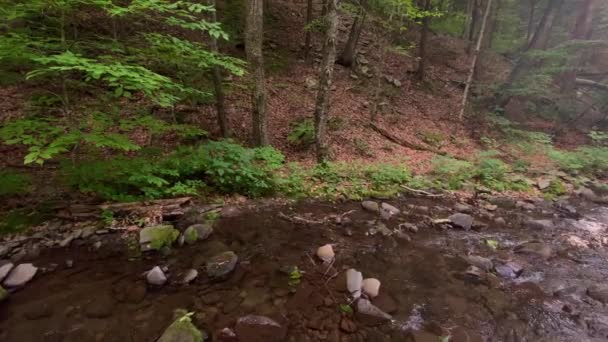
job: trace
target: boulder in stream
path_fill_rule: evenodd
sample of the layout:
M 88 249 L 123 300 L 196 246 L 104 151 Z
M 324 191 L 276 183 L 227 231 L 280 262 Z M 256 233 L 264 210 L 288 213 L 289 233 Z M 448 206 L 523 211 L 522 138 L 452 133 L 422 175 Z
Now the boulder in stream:
M 190 226 L 183 232 L 184 242 L 187 244 L 194 244 L 198 239 L 198 233 L 194 226 Z
M 184 313 L 181 317 L 177 318 L 164 332 L 157 342 L 201 342 L 206 341 L 208 337 L 205 332 L 200 330 L 193 324 L 191 319 L 190 314 Z
M 146 273 L 146 278 L 147 282 L 152 285 L 156 286 L 160 286 L 164 285 L 167 281 L 167 277 L 159 266 L 156 266 Z
M 197 232 L 198 239 L 199 241 L 206 240 L 213 233 L 213 229 L 212 225 L 207 223 L 208 224 L 196 224 L 192 226 L 191 227 L 195 229 Z
M 235 253 L 231 251 L 227 251 L 219 254 L 213 257 L 207 261 L 206 265 L 206 269 L 207 273 L 210 278 L 218 280 L 225 279 L 235 268 L 238 261 L 238 257 Z
M 461 229 L 468 230 L 472 227 L 473 223 L 473 217 L 470 215 L 462 213 L 457 213 L 448 217 L 448 219 L 454 227 L 461 228 Z
M 21 264 L 14 268 L 8 275 L 4 281 L 4 285 L 7 287 L 19 287 L 24 285 L 34 278 L 37 272 L 38 268 L 29 263 L 25 264 Z
M 280 342 L 284 341 L 287 333 L 287 329 L 276 321 L 266 316 L 248 315 L 249 316 L 240 317 L 237 321 L 235 328 L 235 332 L 238 338 L 239 342 Z
M 160 250 L 164 247 L 170 247 L 178 238 L 180 234 L 178 230 L 174 229 L 174 227 L 170 225 L 159 225 L 157 226 L 147 227 L 140 230 L 139 243 L 140 241 L 141 249 L 142 251 L 155 250 Z

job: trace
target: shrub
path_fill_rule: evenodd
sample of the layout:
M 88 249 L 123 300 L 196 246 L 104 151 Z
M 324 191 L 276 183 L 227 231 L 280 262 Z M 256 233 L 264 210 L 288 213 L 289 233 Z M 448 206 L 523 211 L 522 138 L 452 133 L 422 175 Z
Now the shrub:
M 0 198 L 5 197 L 27 193 L 28 193 L 30 188 L 31 182 L 31 178 L 27 175 L 8 170 L 0 171 Z
M 292 124 L 292 128 L 287 138 L 288 142 L 293 145 L 300 148 L 306 148 L 312 145 L 315 141 L 315 130 L 313 121 L 310 119 L 306 119 Z
M 581 174 L 595 175 L 596 176 L 602 177 L 607 174 L 608 166 L 608 148 L 604 147 L 582 147 L 572 151 L 559 151 L 552 148 L 548 148 L 548 155 L 558 166 L 563 171 L 574 175 Z

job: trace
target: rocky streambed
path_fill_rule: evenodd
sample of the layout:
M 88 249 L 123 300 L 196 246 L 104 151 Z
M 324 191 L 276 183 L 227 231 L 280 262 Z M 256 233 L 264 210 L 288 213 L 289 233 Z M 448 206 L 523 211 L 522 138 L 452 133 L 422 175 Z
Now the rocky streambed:
M 195 205 L 174 221 L 144 228 L 104 229 L 88 223 L 52 222 L 29 235 L 4 239 L 0 251 L 0 277 L 4 288 L 0 292 L 0 341 L 242 341 L 332 341 L 435 341 L 606 341 L 608 337 L 608 208 L 575 197 L 555 203 L 544 201 L 518 201 L 500 197 L 460 201 L 454 199 L 405 197 L 397 200 L 338 203 L 313 202 L 283 203 L 268 201 L 221 208 L 218 221 L 208 222 L 201 213 L 210 208 Z

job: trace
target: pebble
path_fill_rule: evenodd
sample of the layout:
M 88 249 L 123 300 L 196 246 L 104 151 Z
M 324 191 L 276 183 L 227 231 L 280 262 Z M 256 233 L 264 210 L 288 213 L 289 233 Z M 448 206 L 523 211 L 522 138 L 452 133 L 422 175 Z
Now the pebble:
M 519 208 L 530 211 L 534 210 L 536 208 L 534 204 L 528 202 L 522 201 L 517 201 L 515 205 L 518 209 Z
M 167 278 L 165 274 L 159 266 L 156 266 L 149 271 L 148 271 L 146 275 L 146 279 L 149 284 L 157 286 L 161 286 L 165 284 L 167 282 Z
M 65 266 L 68 268 L 72 268 L 73 266 L 73 260 L 69 259 L 65 261 Z
M 363 292 L 369 296 L 371 298 L 378 296 L 381 284 L 379 280 L 374 278 L 367 278 L 362 281 L 362 288 Z
M 183 283 L 188 284 L 195 280 L 198 276 L 198 271 L 194 269 L 189 269 L 185 274 L 182 281 Z
M 346 283 L 347 289 L 351 294 L 355 298 L 359 298 L 361 295 L 361 291 L 363 283 L 363 278 L 362 273 L 354 269 L 350 269 L 346 271 Z
M 327 263 L 331 262 L 334 259 L 335 255 L 333 248 L 329 243 L 318 248 L 317 252 L 317 256 L 323 261 Z
M 355 322 L 347 317 L 342 317 L 340 323 L 340 330 L 346 333 L 355 333 L 357 330 L 357 326 Z
M 416 233 L 420 230 L 419 229 L 416 225 L 409 223 L 401 223 L 400 225 L 399 223 L 399 228 L 403 230 L 407 230 L 413 233 Z
M 38 270 L 38 268 L 34 266 L 30 263 L 26 264 L 21 264 L 15 267 L 8 275 L 4 281 L 4 285 L 8 287 L 19 287 L 24 285 L 28 282 L 31 281 L 36 274 Z
M 380 207 L 377 202 L 371 201 L 363 201 L 362 203 L 362 207 L 366 210 L 372 212 L 378 213 L 380 211 Z

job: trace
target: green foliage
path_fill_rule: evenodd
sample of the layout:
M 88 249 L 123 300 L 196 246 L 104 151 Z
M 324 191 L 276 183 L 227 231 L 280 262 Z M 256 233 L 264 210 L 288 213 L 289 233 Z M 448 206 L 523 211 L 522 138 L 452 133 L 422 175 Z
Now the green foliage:
M 572 151 L 560 151 L 552 148 L 548 148 L 548 155 L 558 166 L 562 171 L 575 175 L 591 175 L 602 176 L 606 175 L 608 168 L 608 148 L 604 147 L 589 147 L 585 146 Z
M 550 183 L 549 187 L 543 190 L 544 197 L 547 199 L 553 199 L 562 195 L 566 194 L 567 190 L 565 185 L 561 180 L 557 179 L 553 179 Z
M 175 229 L 170 225 L 161 225 L 163 226 L 158 226 L 151 230 L 151 236 L 150 247 L 155 250 L 160 250 L 164 248 L 170 248 L 179 236 L 179 231 Z
M 0 198 L 12 196 L 25 194 L 29 192 L 31 185 L 31 177 L 28 175 L 16 172 L 9 170 L 2 170 L 0 173 Z
M 289 287 L 294 288 L 298 286 L 300 284 L 303 277 L 304 272 L 302 271 L 296 266 L 289 274 L 288 277 L 289 277 L 288 284 Z
M 339 311 L 344 314 L 350 315 L 354 313 L 353 309 L 352 308 L 349 304 L 340 304 L 338 307 Z
M 254 197 L 265 195 L 276 190 L 278 182 L 274 172 L 282 165 L 284 157 L 277 151 L 269 147 L 249 149 L 228 141 L 210 142 L 194 147 L 184 147 L 166 156 L 121 158 L 103 161 L 94 160 L 73 166 L 67 162 L 64 166 L 65 178 L 69 184 L 85 193 L 93 193 L 110 200 L 125 201 L 159 198 L 168 196 L 187 195 L 195 195 L 206 189 L 224 193 L 239 193 Z
M 457 12 L 438 17 L 431 20 L 430 24 L 430 28 L 435 32 L 446 34 L 455 37 L 461 37 L 464 29 L 466 19 L 466 15 L 463 13 Z
M 297 147 L 304 148 L 310 147 L 315 141 L 315 130 L 313 121 L 310 119 L 305 119 L 298 122 L 292 123 L 292 127 L 287 139 L 289 143 Z
M 114 221 L 114 212 L 110 210 L 103 210 L 101 214 L 101 220 L 103 221 L 105 225 L 110 226 Z
M 588 134 L 591 139 L 595 145 L 608 145 L 608 132 L 593 130 Z
M 0 235 L 22 232 L 33 226 L 39 225 L 49 219 L 52 210 L 45 206 L 40 206 L 36 208 L 22 208 L 16 209 L 0 214 Z

